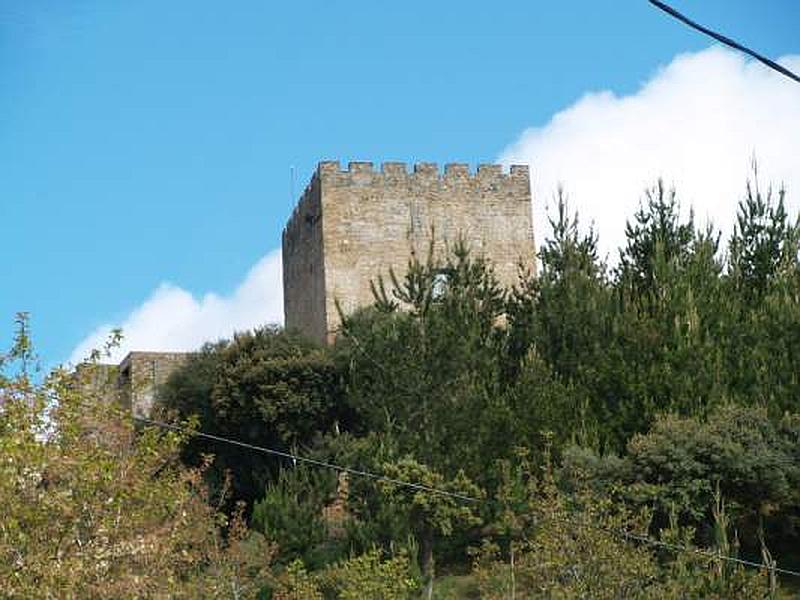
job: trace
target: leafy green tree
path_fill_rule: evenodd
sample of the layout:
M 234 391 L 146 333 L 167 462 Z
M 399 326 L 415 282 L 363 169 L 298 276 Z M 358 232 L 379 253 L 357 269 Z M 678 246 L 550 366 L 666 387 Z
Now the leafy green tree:
M 776 424 L 764 408 L 729 405 L 717 408 L 705 419 L 667 415 L 658 418 L 649 433 L 634 436 L 628 443 L 627 452 L 622 458 L 610 457 L 600 458 L 587 450 L 571 449 L 566 452 L 564 468 L 569 478 L 588 476 L 605 493 L 621 493 L 621 497 L 639 505 L 654 506 L 660 511 L 663 522 L 673 511 L 708 535 L 713 522 L 710 510 L 717 489 L 726 500 L 733 524 L 751 536 L 750 547 L 755 546 L 754 534 L 763 523 L 783 524 L 777 529 L 792 530 L 800 507 L 800 466 L 797 462 L 800 421 L 796 415 L 786 415 Z
M 504 536 L 495 539 L 486 538 L 475 554 L 473 573 L 478 582 L 482 598 L 643 598 L 658 575 L 657 563 L 646 549 L 629 543 L 616 532 L 641 529 L 644 519 L 623 510 L 615 510 L 609 501 L 597 500 L 587 495 L 574 500 L 562 492 L 556 485 L 549 467 L 540 476 L 531 471 L 532 465 L 524 458 L 505 472 L 507 476 L 502 482 L 498 495 L 505 507 L 502 517 Z
M 577 354 L 570 378 L 586 397 L 589 411 L 598 421 L 599 443 L 621 449 L 630 435 L 647 429 L 658 412 L 668 410 L 689 414 L 702 414 L 724 397 L 726 380 L 724 349 L 719 343 L 730 312 L 721 279 L 722 263 L 718 256 L 719 236 L 710 225 L 706 230 L 695 230 L 692 216 L 682 221 L 674 189 L 667 191 L 660 182 L 646 194 L 646 200 L 626 228 L 627 241 L 613 280 L 600 283 L 598 292 L 584 295 L 597 314 L 590 319 L 583 319 L 584 329 L 594 332 L 594 350 Z M 575 346 L 580 349 L 591 346 L 584 344 Z M 593 321 L 601 326 L 589 327 Z
M 488 262 L 471 256 L 466 247 L 458 244 L 451 253 L 436 261 L 431 253 L 426 263 L 412 258 L 403 280 L 390 272 L 391 287 L 380 278 L 375 284 L 376 306 L 346 318 L 338 349 L 349 358 L 348 397 L 371 431 L 387 438 L 396 450 L 394 457 L 408 455 L 450 479 L 461 470 L 480 487 L 490 483 L 493 475 L 484 468 L 486 461 L 509 455 L 514 445 L 537 446 L 542 429 L 555 431 L 563 440 L 570 438 L 573 424 L 581 420 L 581 405 L 570 388 L 553 375 L 545 358 L 525 338 L 527 298 L 520 292 L 512 302 L 498 283 Z
M 198 417 L 198 429 L 203 432 L 284 451 L 311 448 L 317 438 L 352 426 L 353 416 L 344 399 L 340 369 L 329 351 L 297 336 L 274 328 L 266 328 L 236 334 L 232 340 L 206 346 L 173 374 L 160 392 L 161 407 L 180 418 Z M 263 495 L 266 485 L 275 478 L 286 462 L 245 448 L 194 438 L 188 442 L 184 455 L 189 464 L 199 464 L 204 454 L 213 454 L 215 458 L 208 476 L 219 490 L 227 472 L 231 473 L 233 500 L 244 500 L 249 506 Z
M 410 559 L 404 552 L 386 559 L 377 549 L 337 563 L 320 573 L 317 578 L 318 584 L 324 595 L 342 600 L 405 600 L 418 598 L 420 583 Z
M 29 377 L 26 365 L 16 365 L 10 360 L 0 382 L 0 494 L 3 516 L 0 522 L 0 588 L 5 598 L 75 597 L 98 598 L 197 597 L 196 591 L 210 570 L 217 575 L 214 585 L 202 585 L 204 597 L 220 597 L 219 589 L 255 592 L 271 558 L 271 547 L 262 536 L 245 535 L 240 517 L 229 521 L 207 502 L 200 469 L 183 469 L 177 460 L 185 436 L 149 429 L 136 432 L 128 414 L 111 402 L 93 383 L 101 366 L 87 362 L 75 373 L 56 368 L 37 381 Z M 17 358 L 33 356 L 26 321 L 23 315 L 16 346 L 8 355 Z M 245 536 L 253 552 L 241 552 Z M 225 526 L 230 532 L 226 543 L 221 532 Z
M 775 278 L 788 272 L 796 272 L 798 267 L 798 252 L 800 248 L 800 226 L 797 221 L 791 222 L 785 207 L 785 189 L 779 188 L 776 200 L 771 186 L 765 192 L 760 188 L 756 171 L 753 181 L 747 183 L 745 196 L 739 203 L 734 231 L 729 245 L 731 278 L 738 293 L 748 305 L 762 298 Z
M 776 198 L 771 187 L 764 192 L 759 185 L 756 171 L 753 181 L 748 183 L 745 197 L 739 204 L 736 224 L 729 248 L 727 291 L 732 300 L 728 327 L 724 335 L 730 394 L 743 402 L 758 402 L 768 406 L 775 416 L 787 410 L 797 411 L 800 391 L 795 358 L 800 350 L 800 331 L 797 325 L 800 320 L 800 266 L 797 261 L 800 248 L 800 225 L 790 219 L 785 208 L 785 191 L 780 188 Z
M 419 582 L 415 576 L 408 557 L 403 553 L 387 557 L 376 550 L 340 561 L 322 570 L 310 573 L 300 559 L 296 560 L 270 582 L 266 589 L 266 597 L 272 600 L 341 600 L 410 600 L 418 598 Z
M 561 422 L 568 422 L 585 440 L 581 443 L 622 448 L 631 434 L 646 430 L 658 411 L 673 410 L 691 414 L 705 411 L 724 394 L 724 353 L 719 341 L 727 313 L 719 310 L 725 295 L 719 278 L 723 267 L 717 256 L 718 236 L 713 230 L 694 231 L 692 219 L 681 221 L 676 195 L 660 183 L 647 193 L 647 199 L 627 228 L 628 241 L 613 279 L 607 277 L 605 265 L 597 257 L 597 239 L 592 231 L 582 235 L 577 216 L 570 215 L 563 192 L 558 195 L 558 213 L 551 222 L 554 236 L 543 243 L 540 255 L 542 265 L 539 277 L 526 279 L 510 301 L 510 346 L 517 359 L 527 348 L 534 348 L 572 396 L 571 402 L 564 402 Z
M 464 245 L 459 245 L 441 263 L 430 257 L 425 264 L 413 258 L 402 281 L 391 272 L 392 286 L 388 292 L 382 278 L 376 282 L 376 307 L 344 318 L 342 338 L 338 346 L 349 358 L 348 396 L 353 406 L 365 418 L 367 429 L 390 436 L 399 446 L 400 453 L 410 453 L 426 464 L 446 474 L 455 474 L 466 462 L 464 453 L 478 451 L 483 441 L 475 439 L 475 430 L 486 407 L 497 396 L 496 391 L 503 382 L 497 377 L 498 349 L 503 346 L 505 335 L 498 323 L 504 313 L 504 295 L 489 265 L 480 258 L 472 259 Z
M 541 473 L 535 473 L 524 451 L 515 461 L 499 464 L 503 476 L 498 491 L 498 501 L 502 506 L 494 536 L 485 538 L 475 553 L 473 572 L 483 598 L 651 598 L 655 599 L 710 598 L 734 598 L 779 597 L 767 573 L 749 570 L 721 558 L 734 555 L 728 538 L 730 527 L 721 504 L 715 512 L 718 535 L 712 548 L 699 548 L 692 543 L 692 530 L 680 529 L 674 521 L 663 533 L 659 541 L 673 548 L 679 546 L 686 550 L 659 554 L 653 545 L 641 543 L 642 538 L 650 538 L 648 531 L 649 515 L 645 512 L 633 511 L 604 494 L 598 494 L 587 488 L 567 491 L 558 486 L 553 468 L 546 458 Z
M 518 287 L 514 289 L 508 305 L 509 327 L 508 357 L 502 360 L 516 382 L 510 396 L 523 400 L 512 402 L 514 413 L 525 416 L 524 421 L 515 420 L 518 425 L 525 423 L 530 425 L 525 435 L 506 439 L 506 444 L 537 447 L 541 438 L 540 433 L 547 430 L 557 434 L 558 447 L 576 433 L 595 439 L 600 423 L 608 421 L 600 417 L 605 408 L 597 389 L 614 360 L 615 347 L 609 343 L 614 339 L 614 302 L 603 261 L 598 256 L 597 237 L 592 229 L 582 234 L 577 214 L 571 215 L 564 191 L 559 189 L 557 199 L 557 215 L 550 220 L 553 236 L 543 241 L 539 255 L 541 268 L 537 278 L 525 273 Z
M 418 558 L 426 583 L 433 581 L 435 554 L 447 551 L 446 544 L 471 531 L 480 522 L 481 502 L 470 500 L 482 498 L 482 491 L 461 472 L 452 477 L 447 477 L 409 456 L 399 455 L 397 446 L 386 435 L 372 434 L 355 439 L 345 434 L 328 440 L 328 448 L 317 448 L 316 458 L 339 463 L 393 480 L 407 482 L 420 487 L 408 487 L 384 480 L 348 475 L 340 475 L 336 492 L 329 488 L 320 493 L 324 486 L 311 480 L 317 478 L 303 468 L 288 477 L 289 485 L 282 488 L 274 485 L 267 493 L 265 500 L 256 504 L 253 525 L 286 548 L 293 532 L 300 532 L 299 538 L 311 540 L 305 546 L 303 561 L 306 566 L 316 570 L 340 560 L 344 550 L 356 555 L 372 553 L 377 547 L 393 555 L 402 550 L 414 561 Z M 342 501 L 343 516 L 335 524 L 340 531 L 334 536 L 330 530 L 331 523 L 323 517 L 337 496 Z M 430 488 L 446 492 L 442 494 L 431 492 Z M 288 554 L 289 560 L 299 553 Z M 281 549 L 280 559 L 286 556 Z
M 668 410 L 689 414 L 701 414 L 722 397 L 724 376 L 718 335 L 722 328 L 721 320 L 727 315 L 723 305 L 724 297 L 720 285 L 721 264 L 717 257 L 719 236 L 710 225 L 705 231 L 695 230 L 692 215 L 682 222 L 674 189 L 667 192 L 660 181 L 647 195 L 647 203 L 642 206 L 626 229 L 627 246 L 621 253 L 615 286 L 619 304 L 617 323 L 621 362 L 617 367 L 627 381 L 620 395 L 623 399 L 622 415 L 628 422 L 616 436 L 618 444 L 634 433 L 646 430 L 657 412 Z
M 604 264 L 599 260 L 596 234 L 591 230 L 585 235 L 580 232 L 577 214 L 570 217 L 566 196 L 559 190 L 556 217 L 549 220 L 554 237 L 544 240 L 540 251 L 541 269 L 536 278 L 527 273 L 513 294 L 509 309 L 509 319 L 511 330 L 512 357 L 521 360 L 533 344 L 558 375 L 568 378 L 578 377 L 580 369 L 593 361 L 603 352 L 608 336 L 608 321 L 610 296 L 608 292 Z
M 646 201 L 635 213 L 633 221 L 628 221 L 626 225 L 627 246 L 620 252 L 620 263 L 617 276 L 632 290 L 639 295 L 646 293 L 657 293 L 660 282 L 657 259 L 668 265 L 680 265 L 688 258 L 695 233 L 692 213 L 687 222 L 681 222 L 680 208 L 675 189 L 667 189 L 662 180 L 658 180 L 655 186 L 645 191 Z
M 282 470 L 277 479 L 267 487 L 264 497 L 255 503 L 251 520 L 251 527 L 276 543 L 279 551 L 278 559 L 282 562 L 289 562 L 300 557 L 306 566 L 313 569 L 319 568 L 326 563 L 325 546 L 332 542 L 323 517 L 325 507 L 334 499 L 336 491 L 336 478 L 333 472 L 318 469 L 312 470 L 299 464 L 296 468 Z
M 480 489 L 461 472 L 449 480 L 409 456 L 383 466 L 385 475 L 396 480 L 411 482 L 445 492 L 433 493 L 424 489 L 415 489 L 386 482 L 380 482 L 381 495 L 396 513 L 403 515 L 420 547 L 420 563 L 426 586 L 426 596 L 430 598 L 433 590 L 434 568 L 434 547 L 437 536 L 447 537 L 453 534 L 456 529 L 474 527 L 480 523 L 478 502 L 482 495 Z
M 588 405 L 588 395 L 571 382 L 565 384 L 565 378 L 554 375 L 547 362 L 537 352 L 537 348 L 531 348 L 517 366 L 518 374 L 511 384 L 507 385 L 492 401 L 487 402 L 479 421 L 475 425 L 476 438 L 486 440 L 479 453 L 474 455 L 474 460 L 483 466 L 486 462 L 511 457 L 515 446 L 524 446 L 540 454 L 544 448 L 545 433 L 559 450 L 571 441 L 592 442 L 597 439 L 598 422 Z M 495 473 L 484 466 L 479 481 L 484 485 L 492 486 L 496 481 Z

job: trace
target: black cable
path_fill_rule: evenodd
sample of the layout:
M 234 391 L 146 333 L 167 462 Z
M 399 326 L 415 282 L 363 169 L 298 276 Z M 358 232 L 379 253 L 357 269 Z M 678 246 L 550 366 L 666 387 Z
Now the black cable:
M 734 40 L 714 31 L 695 22 L 660 0 L 648 0 L 651 4 L 692 28 L 703 33 L 728 46 L 744 53 L 759 61 L 765 65 L 791 79 L 800 84 L 800 77 L 786 68 L 772 60 L 740 44 Z
M 774 566 L 774 567 L 748 560 L 730 556 L 722 555 L 700 548 L 693 548 L 652 539 L 646 536 L 627 532 L 621 532 L 621 535 L 632 540 L 659 547 L 675 552 L 687 552 L 702 556 L 723 560 L 740 564 L 746 566 L 769 570 L 778 573 L 791 576 L 800 577 L 800 572 L 781 568 Z
M 197 431 L 187 428 L 142 417 L 134 416 L 133 420 L 146 424 L 182 433 L 193 436 L 233 445 L 288 459 L 371 479 L 435 494 L 450 497 L 469 502 L 480 502 L 479 498 L 469 496 L 436 488 L 422 484 L 405 481 L 366 471 L 343 466 L 274 449 L 260 446 L 232 439 Z
M 133 416 L 133 420 L 149 425 L 215 441 L 226 443 L 309 464 L 400 486 L 470 502 L 482 502 L 482 499 L 439 489 L 426 485 L 401 480 L 357 469 L 346 467 L 323 461 L 215 435 L 196 431 L 188 428 L 146 418 Z M 800 572 L 712 552 L 707 550 L 669 543 L 653 539 L 645 535 L 610 529 L 592 523 L 580 522 L 563 517 L 559 519 L 572 525 L 587 527 L 626 539 L 675 552 L 683 552 L 739 564 L 745 566 L 762 569 L 789 576 L 800 577 Z

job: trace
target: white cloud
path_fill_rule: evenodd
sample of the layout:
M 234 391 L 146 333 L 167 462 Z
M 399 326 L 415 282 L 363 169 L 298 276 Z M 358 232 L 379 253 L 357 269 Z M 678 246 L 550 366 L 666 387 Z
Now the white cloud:
M 120 323 L 101 326 L 77 345 L 70 358 L 70 362 L 76 363 L 85 358 L 92 349 L 102 347 L 113 327 L 122 327 L 124 338 L 122 345 L 114 350 L 109 360 L 119 362 L 129 350 L 182 351 L 198 349 L 204 342 L 228 337 L 234 332 L 269 323 L 281 323 L 283 319 L 282 276 L 281 252 L 276 249 L 260 259 L 232 294 L 225 296 L 209 293 L 198 299 L 184 289 L 170 283 L 162 283 L 143 304 L 134 310 Z
M 736 53 L 720 48 L 711 49 L 677 56 L 632 95 L 619 97 L 608 91 L 590 93 L 551 118 L 545 126 L 528 129 L 500 155 L 501 163 L 530 163 L 533 182 L 535 234 L 540 242 L 548 231 L 544 205 L 550 205 L 559 183 L 563 184 L 573 208 L 577 208 L 583 224 L 596 223 L 602 251 L 616 260 L 616 250 L 624 241 L 624 221 L 632 216 L 645 189 L 661 177 L 676 188 L 685 212 L 692 205 L 699 225 L 711 219 L 727 237 L 755 155 L 759 164 L 760 182 L 786 185 L 788 206 L 795 212 L 800 204 L 800 85 Z M 800 55 L 782 58 L 781 62 L 791 69 L 800 71 Z

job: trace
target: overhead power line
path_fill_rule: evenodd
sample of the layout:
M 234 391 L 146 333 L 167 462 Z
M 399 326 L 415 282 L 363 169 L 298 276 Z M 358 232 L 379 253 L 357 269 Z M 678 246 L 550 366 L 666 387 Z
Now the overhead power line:
M 452 492 L 418 483 L 406 481 L 358 469 L 348 467 L 291 453 L 202 432 L 176 425 L 146 418 L 133 416 L 134 420 L 144 424 L 218 442 L 224 443 L 307 464 L 416 490 L 473 503 L 479 503 L 485 501 L 480 498 Z M 611 529 L 587 522 L 580 522 L 566 518 L 559 519 L 572 525 L 586 527 L 639 543 L 668 550 L 675 553 L 687 553 L 769 571 L 780 574 L 800 578 L 800 572 L 725 555 L 702 549 L 660 541 L 641 534 Z
M 692 28 L 711 37 L 719 42 L 744 53 L 759 61 L 770 68 L 799 83 L 800 83 L 800 76 L 772 60 L 739 43 L 732 39 L 703 26 L 687 17 L 662 1 L 658 0 L 648 0 L 651 4 Z
M 674 552 L 679 552 L 690 553 L 705 557 L 723 560 L 744 566 L 768 570 L 777 573 L 796 577 L 800 577 L 800 572 L 775 566 L 773 567 L 765 564 L 747 560 L 736 557 L 718 554 L 714 552 L 700 548 L 694 548 L 653 539 L 643 535 L 627 532 L 620 532 L 620 535 L 634 541 L 665 549 Z
M 134 420 L 146 424 L 178 432 L 197 437 L 237 446 L 275 456 L 290 459 L 296 462 L 304 463 L 378 481 L 439 495 L 450 497 L 469 502 L 480 502 L 479 498 L 469 496 L 436 488 L 423 484 L 405 481 L 358 469 L 352 468 L 275 449 L 269 448 L 218 436 L 163 422 L 141 417 L 134 416 Z

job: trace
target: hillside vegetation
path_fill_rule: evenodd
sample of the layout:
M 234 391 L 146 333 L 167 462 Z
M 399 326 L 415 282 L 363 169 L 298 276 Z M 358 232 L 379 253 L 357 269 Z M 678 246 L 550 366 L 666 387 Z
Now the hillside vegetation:
M 335 345 L 323 348 L 284 330 L 266 327 L 205 346 L 160 389 L 159 418 L 198 431 L 298 456 L 300 460 L 187 434 L 133 426 L 123 414 L 86 396 L 70 375 L 58 371 L 37 385 L 19 365 L 30 353 L 24 322 L 0 385 L 0 502 L 8 508 L 0 529 L 0 588 L 11 597 L 28 597 L 35 589 L 86 597 L 436 598 L 779 598 L 796 584 L 791 577 L 724 559 L 731 557 L 796 570 L 800 490 L 800 225 L 785 209 L 783 192 L 747 185 L 731 239 L 723 246 L 715 229 L 681 218 L 676 194 L 659 183 L 648 191 L 626 230 L 626 242 L 612 268 L 598 254 L 597 240 L 559 198 L 552 236 L 541 244 L 538 276 L 521 270 L 518 286 L 503 290 L 488 264 L 459 242 L 444 258 L 411 259 L 405 275 L 386 273 L 373 282 L 375 304 L 345 318 Z

